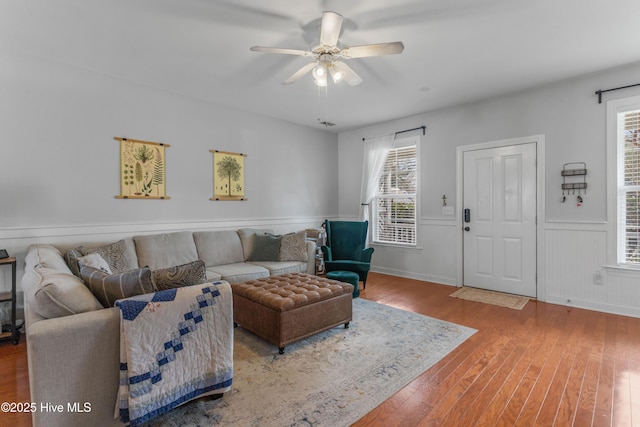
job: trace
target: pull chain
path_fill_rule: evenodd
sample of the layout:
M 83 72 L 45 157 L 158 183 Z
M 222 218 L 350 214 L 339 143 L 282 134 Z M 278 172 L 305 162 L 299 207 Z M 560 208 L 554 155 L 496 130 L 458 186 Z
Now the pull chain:
M 320 124 L 324 124 L 325 128 L 329 126 L 328 115 L 328 84 L 325 86 L 318 86 L 318 117 L 317 119 Z M 324 92 L 324 120 L 323 122 L 320 117 L 322 113 L 320 112 L 322 104 L 322 92 Z

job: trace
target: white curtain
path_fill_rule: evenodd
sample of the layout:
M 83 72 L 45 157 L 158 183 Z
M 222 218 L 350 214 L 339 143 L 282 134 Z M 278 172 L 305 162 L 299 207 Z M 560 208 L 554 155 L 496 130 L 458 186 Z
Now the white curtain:
M 376 194 L 379 181 L 387 155 L 392 147 L 395 137 L 395 133 L 392 133 L 365 140 L 364 145 L 364 154 L 362 180 L 361 189 L 361 202 L 360 217 L 362 221 L 369 220 L 371 209 L 371 203 Z

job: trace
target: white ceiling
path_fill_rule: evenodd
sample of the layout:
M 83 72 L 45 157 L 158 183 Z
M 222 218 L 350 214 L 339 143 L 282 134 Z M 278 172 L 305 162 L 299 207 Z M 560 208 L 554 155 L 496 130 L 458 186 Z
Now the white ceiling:
M 640 60 L 640 1 L 634 0 L 271 0 L 4 0 L 0 1 L 0 49 L 78 67 L 189 96 L 317 128 L 325 129 L 317 121 L 326 119 L 338 125 L 327 129 L 336 132 L 511 92 Z M 343 47 L 401 40 L 406 48 L 401 55 L 347 60 L 349 64 L 365 81 L 357 87 L 329 84 L 326 96 L 314 85 L 310 74 L 288 87 L 280 83 L 311 59 L 302 57 L 251 52 L 248 47 L 255 45 L 308 49 L 317 41 L 322 10 L 333 10 L 345 16 L 340 43 Z

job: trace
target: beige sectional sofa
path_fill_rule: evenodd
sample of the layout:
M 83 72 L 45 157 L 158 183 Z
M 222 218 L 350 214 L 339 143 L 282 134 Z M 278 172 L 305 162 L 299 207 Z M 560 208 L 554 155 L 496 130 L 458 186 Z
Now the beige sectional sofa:
M 33 426 L 70 426 L 74 425 L 113 426 L 122 425 L 114 416 L 119 376 L 120 316 L 117 307 L 104 308 L 82 282 L 74 276 L 64 258 L 65 249 L 46 244 L 37 244 L 29 247 L 25 260 L 25 273 L 22 280 L 22 286 L 25 296 L 25 313 L 31 399 L 40 410 L 41 404 L 63 405 L 65 410 L 61 412 L 35 411 L 33 415 Z M 124 239 L 126 261 L 135 266 L 147 266 L 152 270 L 163 269 L 199 260 L 205 261 L 207 281 L 222 280 L 234 283 L 286 273 L 315 273 L 315 243 L 304 240 L 302 249 L 299 233 L 281 237 L 283 249 L 288 236 L 292 247 L 282 251 L 280 259 L 260 260 L 256 253 L 256 242 L 265 230 L 241 229 L 236 230 L 181 232 L 136 236 Z M 68 404 L 76 404 L 83 409 L 88 402 L 90 410 L 71 412 L 66 410 Z

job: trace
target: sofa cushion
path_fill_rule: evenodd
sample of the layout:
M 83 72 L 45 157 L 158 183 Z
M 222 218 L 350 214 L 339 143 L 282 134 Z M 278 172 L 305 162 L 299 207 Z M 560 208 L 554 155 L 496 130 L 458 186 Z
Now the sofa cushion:
M 248 261 L 280 261 L 280 250 L 282 238 L 283 237 L 270 234 L 266 234 L 262 235 L 254 235 L 252 251 Z
M 307 269 L 307 265 L 305 262 L 297 261 L 285 261 L 287 262 L 280 261 L 276 262 L 266 261 L 256 261 L 250 263 L 256 265 L 257 265 L 265 268 L 269 270 L 271 276 L 293 273 L 306 273 Z
M 81 265 L 80 270 L 82 278 L 87 286 L 93 294 L 104 307 L 110 307 L 114 306 L 116 300 L 157 291 L 152 278 L 152 273 L 150 269 L 146 267 L 125 272 L 110 275 L 100 270 L 90 267 Z
M 34 304 L 30 307 L 39 315 L 45 318 L 54 318 L 72 315 L 80 313 L 98 310 L 104 308 L 80 279 L 72 274 L 70 271 L 60 271 L 52 268 L 44 267 L 37 267 L 33 271 L 37 277 L 37 285 L 33 294 L 33 300 Z
M 216 273 L 207 269 L 206 272 L 206 278 L 207 282 L 211 282 L 220 280 L 222 279 L 222 275 L 218 273 Z
M 95 253 L 99 254 L 108 264 L 113 273 L 118 273 L 127 271 L 138 267 L 137 266 L 124 240 L 119 240 L 119 241 L 106 245 L 95 247 L 86 247 L 82 246 L 78 249 L 82 254 L 84 256 Z
M 189 263 L 180 265 L 164 269 L 155 270 L 152 272 L 153 280 L 158 291 L 180 287 L 195 285 L 205 283 L 207 279 L 205 267 L 205 263 L 200 260 Z
M 230 283 L 234 283 L 261 278 L 269 276 L 269 270 L 261 266 L 250 263 L 241 262 L 232 264 L 220 265 L 207 268 L 208 271 L 219 274 L 221 279 L 229 282 Z
M 237 233 L 240 238 L 242 246 L 244 259 L 246 262 L 250 257 L 253 250 L 253 244 L 255 235 L 273 234 L 273 230 L 265 229 L 242 228 L 237 231 Z
M 279 261 L 308 261 L 307 244 L 307 236 L 306 231 L 299 231 L 301 232 L 290 233 L 283 235 L 280 248 Z
M 167 268 L 192 262 L 199 259 L 192 233 L 189 231 L 169 233 L 133 237 L 138 258 L 138 264 L 141 266 L 147 266 L 152 270 Z
M 194 232 L 193 237 L 197 250 L 198 258 L 204 261 L 207 267 L 237 263 L 242 263 L 244 260 L 242 245 L 237 232 L 232 230 L 224 230 L 220 231 L 212 231 Z
M 61 251 L 54 246 L 49 244 L 34 244 L 29 249 L 25 257 L 25 266 L 29 268 L 45 267 L 67 273 L 72 273 L 62 256 Z

